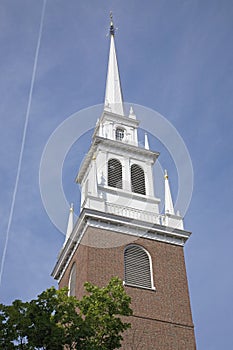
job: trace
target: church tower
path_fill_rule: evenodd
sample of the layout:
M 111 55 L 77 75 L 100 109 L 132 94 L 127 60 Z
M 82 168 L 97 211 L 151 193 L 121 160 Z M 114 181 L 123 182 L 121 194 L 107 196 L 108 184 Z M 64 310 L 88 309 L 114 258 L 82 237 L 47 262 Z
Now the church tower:
M 111 17 L 110 32 L 110 47 L 104 107 L 103 113 L 97 121 L 90 148 L 79 170 L 76 180 L 81 186 L 80 216 L 74 226 L 73 221 L 73 205 L 70 210 L 66 238 L 52 274 L 54 278 L 58 280 L 60 288 L 68 285 L 70 294 L 81 298 L 84 292 L 83 285 L 86 280 L 100 286 L 106 285 L 111 277 L 117 276 L 122 279 L 127 293 L 131 296 L 133 315 L 129 321 L 132 325 L 131 329 L 125 333 L 122 349 L 127 350 L 151 349 L 166 350 L 195 350 L 195 341 L 184 258 L 183 247 L 190 235 L 188 231 L 184 230 L 182 217 L 175 213 L 169 185 L 168 175 L 166 171 L 164 176 L 165 188 L 165 213 L 160 215 L 159 208 L 160 199 L 155 196 L 154 188 L 153 167 L 160 153 L 150 150 L 147 134 L 143 148 L 139 145 L 138 138 L 139 122 L 132 108 L 127 115 L 124 109 L 122 93 L 115 46 L 115 30 Z

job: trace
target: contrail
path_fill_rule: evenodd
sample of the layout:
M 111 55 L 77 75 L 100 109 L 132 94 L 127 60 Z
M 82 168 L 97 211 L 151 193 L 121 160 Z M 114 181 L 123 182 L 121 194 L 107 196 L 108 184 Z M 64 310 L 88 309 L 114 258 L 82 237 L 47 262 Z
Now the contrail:
M 15 201 L 18 187 L 19 179 L 21 168 L 24 149 L 27 130 L 31 106 L 32 96 L 35 78 L 37 65 L 40 46 L 45 13 L 46 1 L 48 0 L 43 0 L 43 4 L 42 8 L 40 24 L 38 38 L 35 55 L 33 68 L 31 81 L 29 94 L 25 120 L 23 133 L 21 146 L 18 163 L 16 178 L 14 188 L 11 205 L 8 223 L 7 227 L 6 236 L 1 262 L 0 275 L 0 287 L 1 285 L 4 266 L 7 249 L 9 237 L 9 234 L 11 226 L 14 210 L 15 205 Z

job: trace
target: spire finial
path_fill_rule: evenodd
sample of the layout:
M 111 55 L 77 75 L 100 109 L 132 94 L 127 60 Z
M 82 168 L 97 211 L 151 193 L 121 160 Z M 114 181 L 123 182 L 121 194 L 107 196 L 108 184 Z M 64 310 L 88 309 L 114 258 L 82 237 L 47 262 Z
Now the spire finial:
M 113 35 L 114 37 L 115 31 L 115 30 L 113 22 L 113 15 L 111 10 L 110 13 L 110 35 Z

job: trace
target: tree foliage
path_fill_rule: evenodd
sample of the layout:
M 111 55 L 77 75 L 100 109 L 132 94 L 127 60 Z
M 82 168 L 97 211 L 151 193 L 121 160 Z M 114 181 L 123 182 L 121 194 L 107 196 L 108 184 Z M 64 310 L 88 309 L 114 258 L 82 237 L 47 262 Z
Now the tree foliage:
M 110 350 L 120 348 L 122 339 L 122 333 L 131 326 L 129 323 L 123 321 L 122 316 L 128 316 L 132 314 L 130 306 L 130 298 L 126 293 L 122 285 L 122 281 L 116 277 L 113 277 L 106 287 L 100 288 L 90 283 L 85 284 L 86 293 L 80 301 L 72 296 L 68 296 L 68 289 L 64 288 L 59 291 L 52 287 L 44 291 L 35 299 L 28 302 L 23 302 L 19 300 L 15 300 L 12 305 L 7 306 L 0 303 L 0 349 L 5 350 L 65 350 L 71 350 L 75 349 L 82 350 Z

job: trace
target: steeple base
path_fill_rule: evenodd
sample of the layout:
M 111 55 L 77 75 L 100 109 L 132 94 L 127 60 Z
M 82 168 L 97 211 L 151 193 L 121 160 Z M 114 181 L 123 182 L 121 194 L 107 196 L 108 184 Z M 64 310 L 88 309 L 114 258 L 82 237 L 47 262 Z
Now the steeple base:
M 84 295 L 83 283 L 89 281 L 99 286 L 105 286 L 112 276 L 119 276 L 124 282 L 125 278 L 125 249 L 131 246 L 140 247 L 149 252 L 153 269 L 154 288 L 147 288 L 136 286 L 130 286 L 124 283 L 126 291 L 131 297 L 132 301 L 133 316 L 129 320 L 132 326 L 130 330 L 123 334 L 122 350 L 141 349 L 154 349 L 165 350 L 172 349 L 195 350 L 194 330 L 191 313 L 183 250 L 183 246 L 165 241 L 154 240 L 150 237 L 133 235 L 137 231 L 136 222 L 134 231 L 128 224 L 128 233 L 122 233 L 124 226 L 116 216 L 100 217 L 97 212 L 91 212 L 86 219 L 86 224 L 78 226 L 82 231 L 76 234 L 81 238 L 65 261 L 65 265 L 60 271 L 59 282 L 59 289 L 69 284 L 70 273 L 73 265 L 76 264 L 77 276 L 75 294 L 79 299 Z M 161 232 L 164 227 L 160 227 Z M 95 217 L 91 218 L 92 213 Z M 138 235 L 140 230 L 138 226 Z M 59 275 L 57 268 L 57 276 Z

